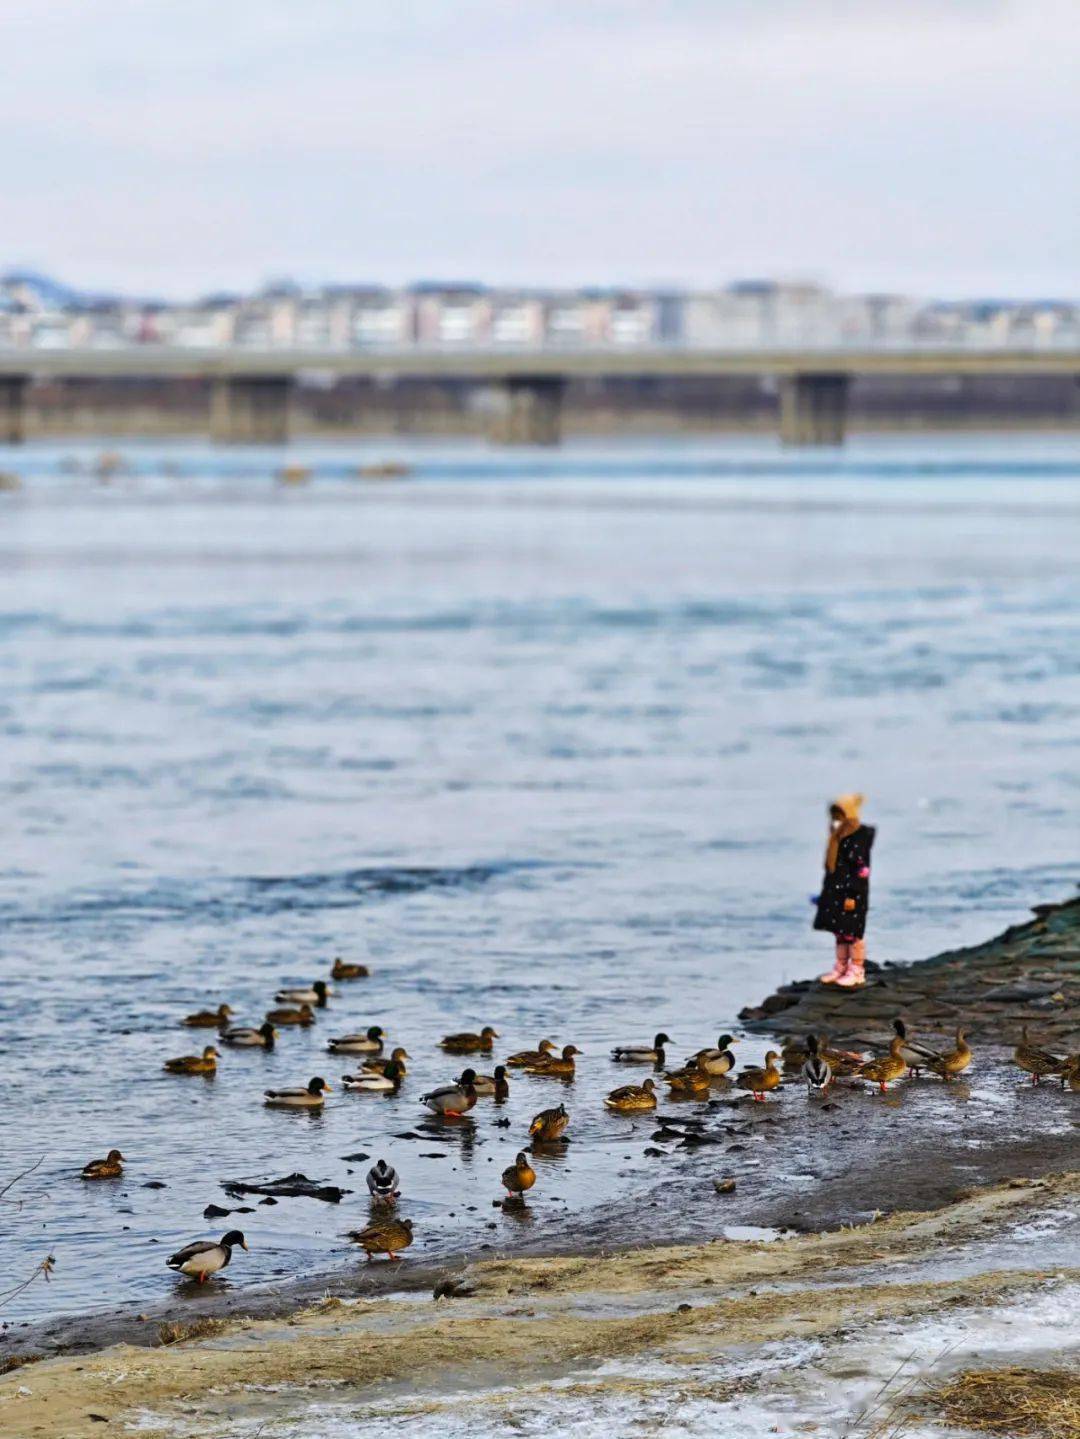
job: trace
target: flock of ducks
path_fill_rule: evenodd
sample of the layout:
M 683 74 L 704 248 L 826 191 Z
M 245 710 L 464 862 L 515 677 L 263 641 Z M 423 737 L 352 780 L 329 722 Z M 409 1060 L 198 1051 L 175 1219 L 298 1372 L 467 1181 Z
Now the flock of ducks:
M 963 1028 L 957 1028 L 952 1047 L 935 1048 L 918 1040 L 902 1020 L 896 1019 L 888 1052 L 874 1057 L 832 1046 L 825 1034 L 785 1039 L 780 1050 L 769 1050 L 763 1065 L 745 1065 L 737 1074 L 731 1034 L 720 1034 L 716 1046 L 699 1049 L 676 1068 L 667 1068 L 668 1034 L 657 1031 L 651 1044 L 615 1046 L 610 1059 L 618 1065 L 650 1065 L 656 1073 L 639 1084 L 624 1084 L 610 1091 L 602 1102 L 609 1111 L 629 1115 L 656 1110 L 660 1083 L 667 1084 L 670 1099 L 707 1099 L 716 1085 L 731 1085 L 761 1103 L 788 1078 L 799 1076 L 810 1094 L 825 1094 L 838 1079 L 862 1080 L 884 1091 L 907 1075 L 930 1074 L 948 1082 L 968 1071 L 974 1057 Z M 419 1096 L 419 1103 L 440 1120 L 457 1121 L 468 1115 L 482 1097 L 502 1105 L 510 1096 L 509 1070 L 572 1082 L 580 1049 L 541 1038 L 536 1048 L 512 1052 L 488 1074 L 466 1066 L 458 1077 Z M 217 1029 L 217 1042 L 226 1047 L 274 1049 L 280 1027 L 313 1025 L 333 992 L 321 978 L 308 986 L 279 989 L 261 1025 L 233 1025 L 233 1011 L 226 1003 L 189 1014 L 180 1022 L 187 1028 Z M 388 1052 L 383 1027 L 376 1025 L 327 1040 L 330 1055 L 358 1056 L 362 1063 L 340 1081 L 346 1091 L 397 1094 L 406 1078 L 411 1055 L 399 1044 Z M 348 1234 L 371 1258 L 380 1254 L 394 1261 L 413 1241 L 412 1222 L 394 1211 L 401 1190 L 398 1172 L 384 1159 L 378 1159 L 365 1178 L 373 1209 L 370 1224 Z M 229 1265 L 234 1248 L 248 1249 L 243 1233 L 233 1229 L 218 1241 L 196 1240 L 168 1258 L 167 1267 L 201 1284 Z M 1053 1076 L 1073 1092 L 1080 1092 L 1080 1055 L 1058 1056 L 1032 1043 L 1025 1025 L 1012 1061 L 1036 1083 Z M 301 1086 L 263 1091 L 264 1103 L 270 1108 L 319 1109 L 332 1088 L 320 1075 Z M 535 1114 L 527 1132 L 532 1149 L 561 1142 L 571 1121 L 564 1103 Z M 499 1033 L 488 1024 L 477 1031 L 448 1034 L 438 1044 L 445 1055 L 492 1056 Z M 508 1204 L 521 1204 L 538 1179 L 528 1151 L 522 1149 L 500 1176 Z M 167 1059 L 162 1068 L 171 1075 L 215 1074 L 221 1053 L 215 1044 L 207 1044 L 200 1053 Z M 104 1158 L 91 1160 L 82 1171 L 83 1180 L 120 1178 L 125 1158 L 117 1148 Z M 336 959 L 330 977 L 339 982 L 368 977 L 368 967 Z

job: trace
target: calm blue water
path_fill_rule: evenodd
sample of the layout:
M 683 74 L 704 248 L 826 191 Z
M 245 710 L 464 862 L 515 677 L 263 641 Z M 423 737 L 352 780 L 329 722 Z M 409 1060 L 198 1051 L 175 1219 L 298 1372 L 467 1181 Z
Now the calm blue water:
M 840 458 L 783 454 L 767 442 L 568 447 L 540 458 L 461 445 L 294 447 L 288 458 L 313 464 L 312 484 L 285 490 L 272 479 L 281 454 L 121 445 L 129 470 L 106 487 L 86 472 L 101 444 L 0 452 L 0 468 L 23 475 L 23 491 L 0 495 L 0 715 L 5 846 L 0 865 L 0 1022 L 6 1090 L 0 1180 L 45 1157 L 0 1210 L 6 1274 L 12 1285 L 49 1251 L 58 1273 L 2 1307 L 8 1321 L 166 1295 L 174 1283 L 162 1263 L 175 1244 L 220 1227 L 201 1218 L 222 1178 L 292 1171 L 360 1187 L 343 1155 L 386 1152 L 400 1164 L 422 1254 L 477 1238 L 507 1245 L 517 1230 L 488 1204 L 533 1112 L 564 1097 L 549 1081 L 518 1082 L 501 1131 L 484 1106 L 466 1140 L 395 1141 L 418 1121 L 417 1094 L 461 1068 L 432 1047 L 446 1029 L 494 1023 L 511 1049 L 550 1035 L 586 1050 L 569 1102 L 578 1139 L 533 1206 L 532 1235 L 635 1182 L 642 1134 L 598 1108 L 616 1078 L 602 1057 L 609 1044 L 666 1027 L 689 1052 L 781 980 L 826 966 L 828 943 L 808 930 L 829 795 L 862 787 L 879 830 L 870 953 L 903 960 L 985 936 L 1074 885 L 1080 738 L 1080 440 L 855 442 Z M 344 988 L 315 1031 L 285 1033 L 274 1055 L 228 1053 L 214 1082 L 163 1077 L 159 1063 L 203 1039 L 175 1025 L 187 1010 L 222 1000 L 257 1021 L 279 983 L 323 975 L 334 953 L 371 963 L 373 979 Z M 322 1052 L 326 1035 L 378 1021 L 415 1056 L 407 1087 L 392 1101 L 337 1092 L 321 1117 L 265 1112 L 260 1090 L 350 1068 Z M 336 1209 L 298 1200 L 238 1218 L 253 1246 L 229 1274 L 251 1284 L 334 1264 L 365 1209 L 358 1194 Z M 77 1168 L 116 1143 L 131 1159 L 122 1185 L 82 1186 Z M 348 477 L 357 461 L 409 459 L 410 480 L 361 484 Z

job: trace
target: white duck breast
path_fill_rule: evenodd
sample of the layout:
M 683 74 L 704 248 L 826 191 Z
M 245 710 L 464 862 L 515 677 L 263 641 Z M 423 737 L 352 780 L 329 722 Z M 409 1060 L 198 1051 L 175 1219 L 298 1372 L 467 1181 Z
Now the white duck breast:
M 208 1241 L 189 1245 L 167 1260 L 167 1266 L 177 1271 L 193 1276 L 215 1273 L 227 1266 L 231 1258 L 231 1249 L 227 1249 L 220 1244 Z
M 384 1160 L 379 1160 L 369 1171 L 366 1177 L 367 1187 L 374 1198 L 385 1199 L 393 1197 L 398 1192 L 398 1177 L 396 1171 Z
M 734 1055 L 728 1050 L 713 1049 L 704 1051 L 697 1056 L 697 1066 L 711 1075 L 722 1075 L 728 1073 L 735 1065 Z
M 333 993 L 329 986 L 320 985 L 318 989 L 313 986 L 307 986 L 295 988 L 285 988 L 276 992 L 275 1001 L 279 1003 L 301 1003 L 318 1004 L 322 1000 Z
M 362 1073 L 358 1075 L 344 1076 L 342 1081 L 345 1088 L 351 1090 L 381 1092 L 394 1090 L 397 1086 L 394 1080 L 378 1073 Z

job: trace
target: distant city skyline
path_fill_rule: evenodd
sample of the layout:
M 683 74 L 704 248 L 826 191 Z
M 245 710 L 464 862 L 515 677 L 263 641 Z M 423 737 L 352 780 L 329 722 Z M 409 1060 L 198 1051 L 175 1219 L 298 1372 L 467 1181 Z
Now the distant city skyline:
M 371 0 L 345 7 L 338 0 L 184 1 L 0 0 L 0 28 L 10 62 L 0 100 L 7 143 L 0 209 L 3 262 L 56 275 L 78 289 L 185 299 L 219 290 L 249 292 L 277 276 L 309 285 L 463 278 L 494 285 L 714 288 L 748 276 L 808 280 L 842 291 L 971 297 L 1067 298 L 1080 293 L 1080 187 L 1074 159 L 1080 134 L 1080 12 L 1071 0 L 581 0 L 571 8 L 530 0 Z

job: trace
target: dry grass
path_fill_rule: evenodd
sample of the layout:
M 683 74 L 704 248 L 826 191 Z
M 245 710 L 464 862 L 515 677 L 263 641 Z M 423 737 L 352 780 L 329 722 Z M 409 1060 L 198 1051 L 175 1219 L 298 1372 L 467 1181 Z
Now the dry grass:
M 5 1358 L 0 1358 L 0 1375 L 6 1374 L 26 1365 L 38 1362 L 45 1356 L 28 1353 L 27 1355 L 12 1355 Z
M 1080 1432 L 1080 1369 L 1039 1370 L 1011 1367 L 1001 1369 L 964 1371 L 919 1395 L 919 1409 L 926 1400 L 940 1411 L 940 1416 L 950 1425 L 1014 1439 L 1076 1439 Z
M 204 1338 L 221 1333 L 230 1327 L 227 1321 L 207 1317 L 188 1322 L 176 1321 L 165 1321 L 158 1326 L 158 1341 L 161 1346 L 167 1346 L 194 1339 Z

